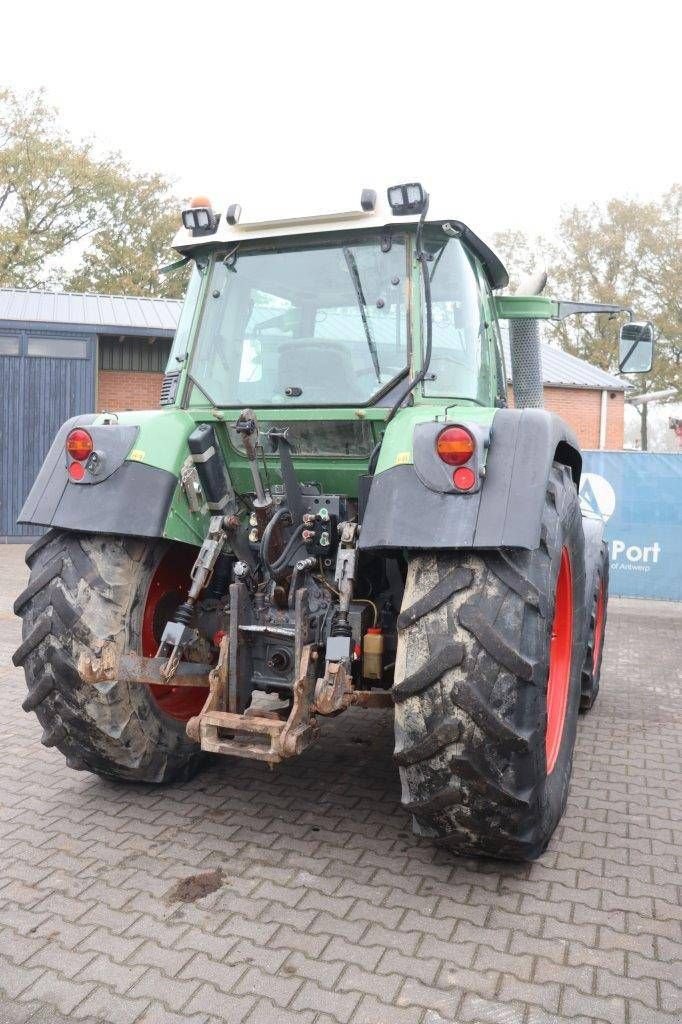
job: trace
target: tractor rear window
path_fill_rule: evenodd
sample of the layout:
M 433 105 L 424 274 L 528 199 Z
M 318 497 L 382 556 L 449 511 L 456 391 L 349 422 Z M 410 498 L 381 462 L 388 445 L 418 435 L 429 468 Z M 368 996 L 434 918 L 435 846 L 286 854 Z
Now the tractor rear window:
M 214 260 L 190 370 L 191 376 L 215 405 L 226 407 L 328 406 L 365 405 L 407 370 L 408 359 L 407 324 L 407 261 L 405 240 L 394 237 L 388 252 L 383 251 L 380 238 L 354 235 L 346 241 L 315 243 L 309 240 L 305 246 L 239 248 Z

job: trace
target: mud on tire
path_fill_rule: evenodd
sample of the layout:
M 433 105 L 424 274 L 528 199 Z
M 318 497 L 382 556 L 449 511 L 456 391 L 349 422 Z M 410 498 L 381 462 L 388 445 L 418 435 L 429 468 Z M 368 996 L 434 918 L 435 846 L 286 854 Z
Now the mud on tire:
M 584 540 L 577 492 L 568 468 L 555 464 L 551 471 L 542 519 L 540 546 L 534 552 L 517 549 L 413 555 L 410 560 L 401 615 L 394 690 L 396 743 L 395 756 L 401 775 L 403 805 L 412 813 L 415 831 L 433 838 L 460 854 L 524 860 L 537 858 L 545 849 L 566 805 L 579 703 L 584 640 Z M 572 567 L 573 617 L 570 678 L 563 731 L 554 770 L 547 775 L 545 745 L 547 718 L 546 700 L 550 642 L 562 550 L 567 549 Z
M 24 668 L 29 692 L 22 706 L 28 712 L 34 711 L 43 729 L 41 741 L 45 746 L 58 748 L 71 768 L 90 771 L 110 778 L 159 783 L 190 777 L 201 764 L 200 748 L 186 737 L 184 724 L 162 713 L 146 687 L 112 682 L 93 686 L 82 681 L 75 667 L 82 652 L 99 652 L 105 642 L 115 641 L 120 650 L 139 651 L 142 608 L 151 574 L 167 546 L 160 542 L 110 536 L 92 536 L 52 530 L 30 547 L 25 558 L 31 570 L 28 586 L 15 602 L 15 612 L 23 618 L 22 642 L 14 656 L 14 664 Z

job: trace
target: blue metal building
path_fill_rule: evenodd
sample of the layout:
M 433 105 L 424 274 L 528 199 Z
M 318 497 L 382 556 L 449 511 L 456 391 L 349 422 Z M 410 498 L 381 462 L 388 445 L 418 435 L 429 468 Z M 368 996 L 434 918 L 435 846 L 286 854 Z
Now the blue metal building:
M 17 539 L 36 533 L 34 527 L 16 526 L 16 518 L 58 428 L 69 416 L 97 410 L 98 373 L 101 368 L 144 373 L 163 371 L 179 313 L 180 302 L 170 300 L 86 294 L 0 289 L 0 540 Z

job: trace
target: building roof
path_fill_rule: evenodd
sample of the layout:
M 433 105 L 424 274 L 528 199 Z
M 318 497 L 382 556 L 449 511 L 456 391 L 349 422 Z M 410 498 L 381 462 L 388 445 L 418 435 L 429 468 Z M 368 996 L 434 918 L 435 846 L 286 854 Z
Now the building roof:
M 92 328 L 108 332 L 126 333 L 159 332 L 172 334 L 176 328 L 182 303 L 173 299 L 18 289 L 0 289 L 0 322 L 4 321 Z M 543 343 L 541 347 L 544 384 L 548 386 L 586 388 L 624 391 L 631 387 L 628 383 L 562 350 Z M 507 330 L 502 330 L 507 370 L 511 366 Z M 333 335 L 333 324 L 328 316 L 327 333 Z
M 177 300 L 131 296 L 18 289 L 0 289 L 0 321 L 39 323 L 79 327 L 88 326 L 98 329 L 118 330 L 122 334 L 130 328 L 138 332 L 143 330 L 169 332 L 174 332 L 178 320 L 181 302 Z
M 543 374 L 543 385 L 548 386 L 582 388 L 616 391 L 627 391 L 631 386 L 628 382 L 560 349 L 541 342 L 541 355 Z M 508 380 L 511 384 L 511 363 L 507 331 L 503 331 L 503 341 Z

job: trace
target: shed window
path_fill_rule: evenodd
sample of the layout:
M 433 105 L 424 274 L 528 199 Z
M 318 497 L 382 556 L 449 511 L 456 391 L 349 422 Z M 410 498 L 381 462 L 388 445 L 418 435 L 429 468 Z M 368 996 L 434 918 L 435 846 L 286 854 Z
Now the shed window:
M 0 356 L 19 356 L 19 336 L 0 336 Z
M 34 337 L 29 336 L 27 340 L 27 355 L 37 357 L 62 358 L 74 358 L 83 359 L 87 358 L 87 343 L 83 340 Z

